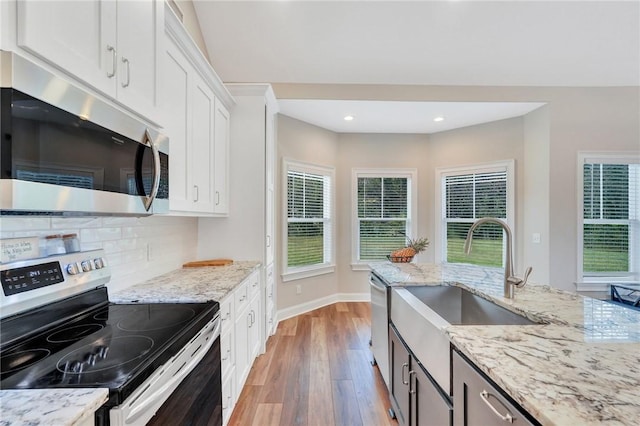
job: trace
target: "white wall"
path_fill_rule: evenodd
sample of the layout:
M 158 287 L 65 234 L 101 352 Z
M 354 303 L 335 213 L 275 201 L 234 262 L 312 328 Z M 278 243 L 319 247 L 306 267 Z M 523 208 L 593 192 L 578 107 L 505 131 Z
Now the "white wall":
M 276 183 L 276 231 L 278 235 L 276 249 L 276 269 L 278 273 L 277 282 L 277 309 L 279 310 L 323 299 L 339 293 L 337 273 L 332 273 L 283 283 L 279 275 L 283 269 L 283 248 L 282 241 L 286 231 L 284 220 L 286 216 L 285 199 L 283 199 L 283 190 L 286 198 L 286 188 L 283 188 L 283 158 L 293 159 L 318 165 L 336 168 L 338 157 L 338 138 L 335 133 L 279 114 L 278 120 Z M 296 294 L 296 285 L 301 285 L 301 294 Z
M 112 272 L 112 277 L 108 287 L 110 293 L 141 282 L 178 268 L 184 263 L 195 259 L 196 249 L 194 242 L 197 238 L 197 219 L 193 218 L 166 217 L 156 216 L 142 218 L 120 217 L 93 217 L 71 218 L 41 217 L 0 217 L 0 238 L 13 238 L 25 236 L 36 236 L 43 237 L 47 235 L 77 233 L 83 251 L 101 248 L 105 250 L 106 258 Z M 151 259 L 147 257 L 147 245 L 151 247 Z
M 545 102 L 548 110 L 539 112 L 547 117 L 530 117 L 522 130 L 526 137 L 526 152 L 533 154 L 524 156 L 524 168 L 539 169 L 548 171 L 548 184 L 543 180 L 537 183 L 527 174 L 523 208 L 529 217 L 538 213 L 542 216 L 525 231 L 527 235 L 518 243 L 524 253 L 531 253 L 537 266 L 535 280 L 540 282 L 548 269 L 548 285 L 574 292 L 577 273 L 577 224 L 578 216 L 576 179 L 578 151 L 640 151 L 640 87 L 589 88 L 585 87 L 516 87 L 436 86 L 273 84 L 276 97 L 284 99 L 320 99 L 470 102 L 474 101 Z M 534 246 L 531 240 L 531 232 L 541 232 L 542 246 Z M 546 267 L 543 251 L 548 249 L 548 263 Z M 535 140 L 539 140 L 541 145 L 537 146 Z M 527 258 L 524 263 L 531 263 Z

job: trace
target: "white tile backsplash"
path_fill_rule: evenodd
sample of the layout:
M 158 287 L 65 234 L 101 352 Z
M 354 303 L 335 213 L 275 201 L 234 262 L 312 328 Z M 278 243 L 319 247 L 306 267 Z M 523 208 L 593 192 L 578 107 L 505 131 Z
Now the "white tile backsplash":
M 80 241 L 81 250 L 86 251 L 101 248 L 105 250 L 107 261 L 111 267 L 112 277 L 108 286 L 110 293 L 125 288 L 178 268 L 184 263 L 196 259 L 197 251 L 197 218 L 181 217 L 164 217 L 154 216 L 142 218 L 126 217 L 47 218 L 39 217 L 5 217 L 0 217 L 0 238 L 10 238 L 26 236 L 36 236 L 43 237 L 47 235 L 76 233 Z

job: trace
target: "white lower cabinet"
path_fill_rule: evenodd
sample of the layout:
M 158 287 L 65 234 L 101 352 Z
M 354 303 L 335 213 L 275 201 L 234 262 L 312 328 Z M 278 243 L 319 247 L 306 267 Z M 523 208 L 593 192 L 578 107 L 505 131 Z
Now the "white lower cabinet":
M 255 271 L 220 302 L 221 334 L 221 343 L 222 397 L 223 425 L 227 424 L 255 359 L 259 353 L 262 346 L 262 337 L 261 329 L 262 325 L 260 308 L 262 304 L 260 271 Z
M 260 347 L 260 328 L 261 324 L 260 317 L 260 285 L 259 272 L 255 271 L 236 291 L 236 300 L 237 313 L 235 321 L 236 357 L 236 388 L 241 390 L 247 378 L 253 362 L 259 351 Z

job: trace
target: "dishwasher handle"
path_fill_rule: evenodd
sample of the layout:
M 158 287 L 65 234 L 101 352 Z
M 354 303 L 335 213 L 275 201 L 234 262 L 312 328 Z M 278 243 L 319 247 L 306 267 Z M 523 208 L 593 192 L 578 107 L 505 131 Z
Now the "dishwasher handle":
M 381 292 L 386 292 L 386 290 L 388 286 L 383 280 L 376 275 L 372 273 L 371 273 L 369 278 L 369 282 L 372 289 L 375 289 Z

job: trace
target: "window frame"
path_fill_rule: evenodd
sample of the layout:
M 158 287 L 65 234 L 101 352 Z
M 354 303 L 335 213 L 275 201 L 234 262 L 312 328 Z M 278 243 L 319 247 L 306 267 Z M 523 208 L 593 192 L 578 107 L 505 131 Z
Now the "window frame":
M 577 197 L 577 258 L 576 285 L 577 291 L 609 291 L 609 284 L 625 284 L 640 283 L 640 253 L 633 255 L 634 243 L 630 241 L 629 247 L 630 269 L 629 273 L 613 273 L 608 275 L 604 273 L 599 273 L 592 275 L 584 275 L 584 226 L 585 222 L 584 215 L 584 164 L 640 164 L 640 153 L 623 151 L 617 152 L 585 151 L 578 152 L 576 189 Z M 640 216 L 635 219 L 630 218 L 627 222 L 632 230 L 631 222 L 635 221 L 636 236 L 630 233 L 629 240 L 633 238 L 640 239 Z M 619 218 L 610 222 L 620 222 Z
M 335 214 L 335 169 L 331 167 L 313 164 L 285 158 L 283 160 L 283 177 L 282 175 L 283 189 L 282 205 L 283 211 L 283 222 L 282 239 L 283 243 L 282 262 L 282 272 L 281 277 L 283 282 L 285 282 L 317 276 L 335 272 L 336 237 Z M 329 216 L 325 223 L 325 232 L 328 225 L 329 231 L 324 233 L 324 262 L 319 264 L 291 267 L 288 266 L 288 225 L 289 221 L 288 214 L 288 177 L 289 171 L 314 174 L 324 176 L 329 178 L 329 206 L 324 205 L 323 208 L 329 212 Z
M 360 230 L 358 212 L 358 178 L 362 177 L 367 178 L 408 178 L 407 189 L 408 194 L 406 227 L 408 235 L 415 237 L 417 230 L 417 205 L 418 189 L 417 191 L 418 173 L 416 168 L 404 168 L 400 169 L 392 168 L 354 168 L 352 171 L 352 191 L 351 200 L 352 230 L 351 234 L 352 246 L 352 254 L 351 269 L 354 271 L 364 271 L 370 269 L 368 264 L 376 261 L 364 260 L 360 260 L 360 241 L 359 234 Z
M 506 171 L 506 223 L 512 230 L 516 230 L 515 211 L 516 198 L 515 189 L 516 185 L 515 178 L 515 159 L 451 167 L 438 167 L 435 171 L 435 218 L 436 216 L 434 239 L 438 245 L 434 255 L 436 263 L 446 263 L 446 254 L 447 242 L 444 236 L 446 232 L 446 202 L 445 198 L 446 194 L 444 178 L 448 176 L 452 176 L 469 174 L 488 173 Z M 503 236 L 503 264 L 504 262 L 504 251 L 507 244 Z M 469 223 L 474 223 L 477 219 L 468 219 Z

